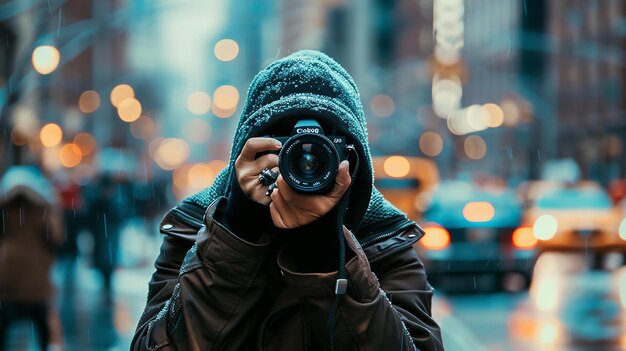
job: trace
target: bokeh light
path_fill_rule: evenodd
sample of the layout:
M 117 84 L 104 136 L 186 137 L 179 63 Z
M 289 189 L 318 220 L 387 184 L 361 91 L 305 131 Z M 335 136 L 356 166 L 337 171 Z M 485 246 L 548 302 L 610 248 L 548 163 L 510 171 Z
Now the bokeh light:
M 142 108 L 141 103 L 137 100 L 133 98 L 129 98 L 124 100 L 119 104 L 118 109 L 118 114 L 121 120 L 125 122 L 131 122 L 135 121 L 140 117 L 142 112 Z
M 46 169 L 50 171 L 61 169 L 62 167 L 59 157 L 59 153 L 60 149 L 59 145 L 50 147 L 46 147 L 42 149 L 42 166 Z
M 479 160 L 485 157 L 486 151 L 486 145 L 484 141 L 480 136 L 473 135 L 467 137 L 464 141 L 463 145 L 465 154 L 467 155 L 467 157 L 473 160 Z
M 224 85 L 217 88 L 214 93 L 214 105 L 218 108 L 223 110 L 227 110 L 236 107 L 239 100 L 240 95 L 238 89 L 231 85 Z
M 95 149 L 96 145 L 96 141 L 94 137 L 90 134 L 85 132 L 81 132 L 74 136 L 73 143 L 78 146 L 81 152 L 82 156 L 86 156 L 91 154 Z
M 150 141 L 148 145 L 148 150 L 149 154 L 152 159 L 156 159 L 157 155 L 157 151 L 158 151 L 161 144 L 165 139 L 166 138 L 158 137 Z
M 386 158 L 383 165 L 384 170 L 386 174 L 392 177 L 396 178 L 400 178 L 404 177 L 408 175 L 410 171 L 410 164 L 406 157 L 400 156 L 391 156 Z
M 213 114 L 217 117 L 225 119 L 233 116 L 236 110 L 236 108 L 226 109 L 228 110 L 221 109 L 217 107 L 214 104 L 213 109 Z
M 215 174 L 217 174 L 228 165 L 228 162 L 218 159 L 216 159 L 209 162 L 208 161 L 208 166 L 212 169 Z
M 488 112 L 480 105 L 476 104 L 468 107 L 465 112 L 466 119 L 469 126 L 472 132 L 485 130 L 488 127 L 489 117 L 486 112 Z
M 43 146 L 49 147 L 53 147 L 59 144 L 62 140 L 63 134 L 62 130 L 60 126 L 54 123 L 48 123 L 41 128 L 40 133 L 40 139 Z
M 229 39 L 223 39 L 216 43 L 214 49 L 214 53 L 217 58 L 221 61 L 231 61 L 235 59 L 238 55 L 239 51 L 239 46 L 235 40 Z
M 82 151 L 77 145 L 72 143 L 64 144 L 59 151 L 59 159 L 61 163 L 64 167 L 71 168 L 77 166 L 81 162 L 82 156 Z
M 538 310 L 547 312 L 549 311 L 553 311 L 557 308 L 559 303 L 558 284 L 559 284 L 557 279 L 551 279 L 547 277 L 543 277 L 537 280 L 533 288 L 530 292 L 534 302 Z
M 215 173 L 213 169 L 210 165 L 202 163 L 197 163 L 192 166 L 189 170 L 187 175 L 188 177 L 188 182 L 190 186 L 196 189 L 203 189 L 209 186 L 213 181 L 217 173 Z
M 51 73 L 58 67 L 60 60 L 60 55 L 59 51 L 56 47 L 48 45 L 43 45 L 35 48 L 32 54 L 32 63 L 35 70 L 42 75 L 46 75 Z
M 227 118 L 233 115 L 236 109 L 240 96 L 239 92 L 234 86 L 230 85 L 225 85 L 217 88 L 214 93 L 213 98 L 213 114 L 220 118 Z
M 95 112 L 99 108 L 101 101 L 99 94 L 93 90 L 89 90 L 82 93 L 79 98 L 79 103 L 78 103 L 80 111 L 84 113 L 91 113 Z
M 172 183 L 173 187 L 179 191 L 183 191 L 188 185 L 188 172 L 191 167 L 192 166 L 188 164 L 184 164 L 175 169 L 172 173 Z
M 445 248 L 449 245 L 450 241 L 450 235 L 448 231 L 443 227 L 427 223 L 424 226 L 425 235 L 420 239 L 420 243 L 427 248 L 433 250 L 440 250 Z
M 172 170 L 176 168 L 186 161 L 190 152 L 188 144 L 184 140 L 176 138 L 169 138 L 162 141 L 158 147 L 154 158 L 159 167 L 165 170 Z
M 553 320 L 549 320 L 545 321 L 542 321 L 538 329 L 538 338 L 541 343 L 547 344 L 551 344 L 557 341 L 559 334 L 559 325 L 557 321 Z
M 203 115 L 211 111 L 211 98 L 209 94 L 203 91 L 199 91 L 191 94 L 187 101 L 187 107 L 189 111 L 193 114 L 198 115 Z
M 370 107 L 372 112 L 375 116 L 383 118 L 391 116 L 395 110 L 395 104 L 392 98 L 386 95 L 375 95 L 370 102 Z
M 520 227 L 515 230 L 512 235 L 512 240 L 515 246 L 519 248 L 530 248 L 534 247 L 537 243 L 537 239 L 533 234 L 533 228 L 529 227 Z
M 121 84 L 114 87 L 111 91 L 110 96 L 110 100 L 113 106 L 118 107 L 123 101 L 127 99 L 131 99 L 135 97 L 135 93 L 133 89 L 130 85 L 126 84 Z
M 507 126 L 514 126 L 518 124 L 520 119 L 520 110 L 515 101 L 510 100 L 506 100 L 502 101 L 500 105 L 503 112 L 503 124 Z
M 487 117 L 487 126 L 491 128 L 496 128 L 502 125 L 504 120 L 504 115 L 502 109 L 497 105 L 492 103 L 488 103 L 482 106 L 485 112 Z
M 536 238 L 540 240 L 548 240 L 552 238 L 556 235 L 558 227 L 558 223 L 555 217 L 551 215 L 545 214 L 538 217 L 535 222 L 533 226 L 533 233 Z
M 142 115 L 135 121 L 131 122 L 130 129 L 131 133 L 135 138 L 140 139 L 145 139 L 153 135 L 156 131 L 156 126 L 154 122 L 150 117 L 146 115 Z
M 420 136 L 419 143 L 420 148 L 423 153 L 428 156 L 434 157 L 440 154 L 443 148 L 443 141 L 442 137 L 438 134 L 434 132 L 426 132 Z
M 441 79 L 437 74 L 433 77 L 432 90 L 433 112 L 439 117 L 446 118 L 453 112 L 461 108 L 461 100 L 463 93 L 462 86 L 460 81 L 457 76 L 456 79 Z
M 17 106 L 12 110 L 11 117 L 11 121 L 15 128 L 17 128 L 21 134 L 30 139 L 36 135 L 40 131 L 39 126 L 39 119 L 33 107 L 29 106 L 25 106 Z
M 494 218 L 495 210 L 492 204 L 488 202 L 469 202 L 464 206 L 463 210 L 463 214 L 464 218 L 470 222 L 487 222 Z

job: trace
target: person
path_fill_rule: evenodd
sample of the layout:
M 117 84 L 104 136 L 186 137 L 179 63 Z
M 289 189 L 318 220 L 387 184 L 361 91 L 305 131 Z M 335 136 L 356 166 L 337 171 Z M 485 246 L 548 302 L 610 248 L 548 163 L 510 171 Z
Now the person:
M 126 207 L 126 203 L 119 201 L 120 195 L 122 195 L 120 182 L 114 179 L 112 175 L 105 173 L 99 175 L 89 187 L 87 193 L 88 204 L 87 209 L 88 226 L 94 238 L 93 265 L 102 277 L 102 289 L 104 301 L 108 303 L 113 303 L 113 274 L 118 264 L 118 255 L 122 223 L 124 216 L 123 214 L 128 212 Z
M 54 259 L 55 250 L 63 243 L 63 236 L 61 214 L 55 204 L 57 200 L 52 187 L 35 166 L 13 166 L 4 174 L 0 187 L 0 351 L 11 346 L 6 344 L 10 340 L 7 336 L 10 325 L 17 320 L 24 319 L 31 321 L 36 329 L 41 350 L 47 350 L 53 337 L 49 323 L 52 318 L 50 304 L 53 290 L 50 278 L 50 272 Z
M 65 240 L 64 244 L 60 247 L 57 253 L 60 265 L 64 268 L 64 274 L 63 281 L 64 287 L 63 292 L 71 295 L 74 291 L 75 276 L 79 251 L 78 248 L 78 235 L 82 228 L 84 215 L 83 210 L 85 206 L 80 185 L 72 180 L 69 173 L 60 171 L 56 173 L 53 181 L 59 195 L 59 204 L 63 214 Z
M 164 236 L 160 254 L 155 263 L 156 269 L 149 284 L 147 303 L 131 345 L 133 350 L 443 350 L 440 328 L 431 316 L 432 287 L 428 283 L 423 265 L 412 246 L 423 234 L 420 228 L 386 200 L 373 185 L 373 171 L 363 110 L 356 85 L 346 71 L 330 57 L 318 51 L 299 51 L 272 63 L 258 74 L 251 84 L 234 139 L 229 165 L 222 170 L 210 187 L 182 201 L 164 216 L 160 229 Z M 314 195 L 297 192 L 280 174 L 273 184 L 267 178 L 286 166 L 275 153 L 282 147 L 275 137 L 289 135 L 295 124 L 304 119 L 316 121 L 325 133 L 345 136 L 352 151 L 339 165 L 334 184 L 328 192 Z M 307 159 L 303 171 L 314 169 L 314 159 Z

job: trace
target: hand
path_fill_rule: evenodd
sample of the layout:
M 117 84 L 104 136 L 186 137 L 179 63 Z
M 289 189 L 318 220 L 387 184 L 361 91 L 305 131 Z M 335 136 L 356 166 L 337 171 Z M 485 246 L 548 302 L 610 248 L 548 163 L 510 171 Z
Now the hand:
M 275 226 L 283 229 L 300 227 L 312 222 L 330 211 L 339 201 L 351 183 L 348 161 L 342 161 L 339 167 L 334 187 L 327 195 L 306 195 L 295 192 L 285 181 L 280 175 L 276 181 L 278 186 L 271 194 L 270 212 L 272 220 Z
M 278 173 L 278 163 L 279 157 L 275 154 L 268 154 L 255 159 L 257 153 L 265 151 L 276 151 L 280 149 L 281 145 L 279 141 L 272 138 L 266 138 L 256 137 L 247 140 L 240 154 L 235 162 L 236 177 L 243 192 L 251 199 L 256 202 L 267 206 L 271 201 L 270 197 L 265 195 L 268 187 L 260 182 L 258 176 L 264 168 L 269 168 Z

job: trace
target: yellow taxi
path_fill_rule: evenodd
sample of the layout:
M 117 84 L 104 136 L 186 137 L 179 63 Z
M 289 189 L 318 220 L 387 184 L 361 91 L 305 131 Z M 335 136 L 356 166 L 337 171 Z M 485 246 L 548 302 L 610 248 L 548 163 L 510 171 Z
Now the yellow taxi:
M 626 251 L 626 223 L 624 211 L 620 207 L 615 207 L 606 191 L 596 183 L 588 182 L 569 183 L 548 187 L 542 186 L 542 192 L 535 197 L 524 215 L 523 223 L 532 229 L 533 234 L 538 240 L 538 250 L 543 251 L 584 250 L 604 251 L 617 250 Z

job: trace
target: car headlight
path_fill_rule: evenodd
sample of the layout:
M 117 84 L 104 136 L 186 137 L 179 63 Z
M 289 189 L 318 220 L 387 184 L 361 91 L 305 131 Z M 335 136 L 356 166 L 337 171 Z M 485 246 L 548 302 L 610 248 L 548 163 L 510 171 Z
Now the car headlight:
M 618 232 L 621 239 L 626 240 L 626 218 L 625 218 L 621 221 Z
M 553 238 L 556 234 L 558 228 L 558 224 L 556 219 L 553 215 L 544 214 L 537 218 L 533 226 L 533 233 L 536 238 L 540 240 L 549 240 Z

